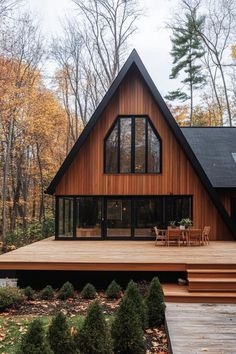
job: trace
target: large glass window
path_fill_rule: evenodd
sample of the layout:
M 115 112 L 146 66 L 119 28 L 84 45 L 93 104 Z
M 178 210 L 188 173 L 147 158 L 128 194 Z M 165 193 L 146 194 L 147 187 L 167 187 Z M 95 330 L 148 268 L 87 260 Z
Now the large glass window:
M 67 197 L 65 198 L 59 198 L 58 206 L 59 208 L 58 217 L 59 215 L 58 228 L 58 232 L 59 236 L 68 237 L 73 237 L 73 198 Z
M 134 203 L 135 207 L 135 233 L 134 231 L 135 236 L 151 236 L 153 226 L 163 227 L 163 198 L 161 197 L 150 198 L 137 199 Z
M 182 220 L 180 219 L 187 218 L 191 218 L 192 212 L 191 198 L 186 196 L 170 196 L 165 198 L 165 217 L 167 225 L 169 225 L 170 221 L 176 221 L 177 223 Z
M 131 171 L 131 121 L 132 123 L 131 118 L 121 118 L 120 121 L 120 172 L 123 173 L 130 173 Z
M 105 139 L 105 173 L 161 173 L 161 139 L 151 123 L 148 117 L 132 116 L 130 117 L 118 117 L 116 122 L 111 129 Z
M 117 237 L 122 236 L 131 236 L 131 200 L 129 199 L 122 199 L 118 198 L 120 199 L 108 199 L 107 202 L 107 236 L 109 237 L 113 236 Z
M 76 237 L 94 237 L 101 236 L 101 224 L 102 206 L 102 202 L 100 198 L 92 197 L 81 197 L 76 199 Z
M 118 171 L 118 123 L 116 123 L 112 131 L 106 141 L 106 164 L 107 170 L 111 173 L 117 173 Z

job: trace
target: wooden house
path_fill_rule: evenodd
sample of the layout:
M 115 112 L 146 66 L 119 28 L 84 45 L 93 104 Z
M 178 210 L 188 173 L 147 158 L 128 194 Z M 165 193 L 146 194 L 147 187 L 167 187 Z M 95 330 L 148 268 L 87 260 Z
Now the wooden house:
M 178 222 L 183 218 L 191 218 L 195 227 L 202 228 L 208 224 L 211 228 L 210 240 L 232 240 L 236 235 L 236 128 L 180 128 L 173 117 L 148 73 L 136 51 L 134 49 L 81 134 L 51 183 L 46 192 L 56 197 L 56 239 L 89 240 L 102 239 L 147 240 L 153 238 L 152 229 L 155 225 L 164 229 L 172 221 Z

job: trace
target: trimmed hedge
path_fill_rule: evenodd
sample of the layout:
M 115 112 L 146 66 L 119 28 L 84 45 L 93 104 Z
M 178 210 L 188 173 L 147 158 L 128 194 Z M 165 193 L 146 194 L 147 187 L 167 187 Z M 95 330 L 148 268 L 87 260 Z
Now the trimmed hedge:
M 87 283 L 81 292 L 81 295 L 83 299 L 94 299 L 96 296 L 96 290 L 94 286 L 92 284 L 88 283 Z
M 36 319 L 30 324 L 26 333 L 23 337 L 19 348 L 17 352 L 17 354 L 53 354 L 52 350 L 51 350 L 45 334 L 45 330 L 44 330 L 42 321 L 38 319 Z
M 114 280 L 109 284 L 109 285 L 106 290 L 105 295 L 106 293 L 107 298 L 112 299 L 118 299 L 120 297 L 121 293 L 121 288 L 119 284 Z
M 154 277 L 151 282 L 150 285 L 147 296 L 146 300 L 148 319 L 148 323 L 150 327 L 157 327 L 163 323 L 164 321 L 165 311 L 164 294 L 160 283 L 158 277 Z
M 98 301 L 94 301 L 90 306 L 88 310 L 86 318 L 81 329 L 76 336 L 76 342 L 79 349 L 81 353 L 86 354 L 113 354 L 112 343 L 109 329 L 104 316 L 102 310 Z
M 69 282 L 67 282 L 63 284 L 59 291 L 58 298 L 62 300 L 67 300 L 65 299 L 72 298 L 74 295 L 74 290 L 73 285 Z

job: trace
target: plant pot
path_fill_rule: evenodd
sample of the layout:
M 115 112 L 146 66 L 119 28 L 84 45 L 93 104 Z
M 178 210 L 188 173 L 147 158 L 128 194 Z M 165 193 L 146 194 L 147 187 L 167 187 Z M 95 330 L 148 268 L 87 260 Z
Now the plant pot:
M 185 230 L 185 226 L 184 225 L 180 225 L 180 230 Z

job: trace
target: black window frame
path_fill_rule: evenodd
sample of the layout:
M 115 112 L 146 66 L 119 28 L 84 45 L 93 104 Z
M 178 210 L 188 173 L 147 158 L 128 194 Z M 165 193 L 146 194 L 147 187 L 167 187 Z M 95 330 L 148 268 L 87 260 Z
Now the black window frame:
M 131 174 L 134 175 L 140 175 L 144 174 L 153 175 L 151 174 L 157 175 L 162 174 L 162 140 L 159 134 L 148 115 L 143 115 L 133 114 L 131 115 L 118 115 L 106 134 L 104 138 L 103 145 L 103 170 L 104 174 L 113 175 L 119 174 L 123 175 L 127 175 Z M 131 118 L 131 172 L 121 172 L 120 169 L 120 120 L 126 118 Z M 135 170 L 135 118 L 145 118 L 145 171 L 139 172 Z M 160 162 L 159 171 L 155 172 L 154 171 L 150 172 L 148 170 L 148 122 L 159 141 L 160 147 L 159 160 Z M 108 172 L 106 164 L 106 143 L 116 124 L 118 124 L 118 148 L 117 159 L 116 164 L 117 168 L 116 172 Z
M 163 211 L 162 216 L 161 228 L 166 228 L 169 224 L 167 218 L 166 211 L 166 207 L 169 197 L 174 204 L 174 200 L 181 198 L 188 198 L 189 202 L 189 216 L 192 220 L 194 219 L 193 210 L 193 203 L 194 197 L 190 194 L 179 194 L 175 195 L 169 194 L 168 195 L 164 194 L 164 195 L 101 195 L 92 195 L 93 198 L 101 199 L 102 204 L 101 207 L 102 214 L 101 217 L 101 236 L 95 237 L 82 237 L 76 236 L 76 219 L 77 207 L 76 198 L 91 198 L 91 195 L 62 195 L 56 196 L 55 207 L 55 240 L 116 240 L 153 240 L 156 238 L 152 236 L 145 236 L 143 237 L 135 235 L 136 221 L 136 210 L 137 206 L 136 201 L 146 199 L 152 199 L 161 198 L 162 208 Z M 107 236 L 106 232 L 107 206 L 107 201 L 110 199 L 131 199 L 131 236 L 125 237 L 121 236 L 111 237 Z M 69 197 L 73 200 L 73 236 L 67 236 L 59 235 L 59 199 L 65 199 Z

